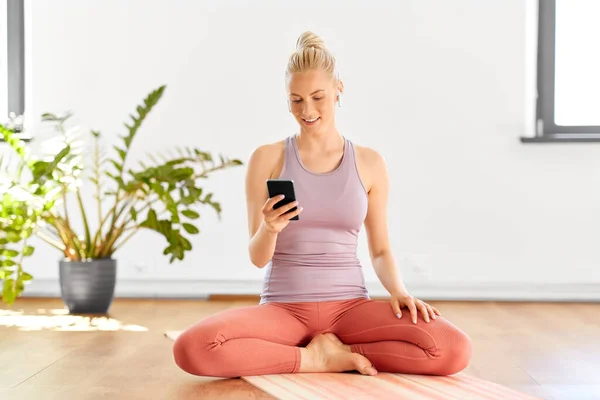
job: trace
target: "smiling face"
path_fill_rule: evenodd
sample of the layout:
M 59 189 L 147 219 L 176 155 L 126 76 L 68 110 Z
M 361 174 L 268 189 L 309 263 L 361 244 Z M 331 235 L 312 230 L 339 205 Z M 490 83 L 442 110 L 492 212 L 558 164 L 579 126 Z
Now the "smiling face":
M 310 70 L 305 72 L 298 72 L 291 74 L 288 83 L 289 102 L 291 111 L 300 126 L 302 131 L 311 132 L 321 132 L 327 130 L 335 125 L 335 104 L 338 99 L 337 91 L 343 92 L 343 86 L 342 81 L 337 85 L 323 70 Z

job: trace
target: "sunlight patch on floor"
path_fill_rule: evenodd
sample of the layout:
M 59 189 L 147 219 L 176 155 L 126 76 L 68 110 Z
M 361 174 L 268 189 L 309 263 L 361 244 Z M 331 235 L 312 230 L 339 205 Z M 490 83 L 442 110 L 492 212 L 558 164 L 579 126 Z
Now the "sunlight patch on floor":
M 54 330 L 57 331 L 148 331 L 148 328 L 139 325 L 131 324 L 125 324 L 116 319 L 106 316 L 70 315 L 67 309 L 37 309 L 36 312 L 26 312 L 22 310 L 0 310 L 0 327 L 16 327 L 24 331 Z

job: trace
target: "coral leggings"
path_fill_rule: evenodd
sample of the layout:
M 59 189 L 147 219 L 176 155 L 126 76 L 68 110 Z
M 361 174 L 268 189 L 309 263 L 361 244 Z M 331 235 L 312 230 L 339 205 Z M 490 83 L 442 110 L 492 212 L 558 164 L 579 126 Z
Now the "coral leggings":
M 230 378 L 253 375 L 295 373 L 299 371 L 301 354 L 298 346 L 306 346 L 316 334 L 332 332 L 345 344 L 350 345 L 352 352 L 360 353 L 369 359 L 377 371 L 435 375 L 449 375 L 461 371 L 468 365 L 471 355 L 471 340 L 466 334 L 447 320 L 439 316 L 428 324 L 419 310 L 417 324 L 413 323 L 408 309 L 403 308 L 401 320 L 394 315 L 389 301 L 380 301 L 362 298 L 348 300 L 319 302 L 271 303 L 225 310 L 204 319 L 184 331 L 176 340 L 173 347 L 175 363 L 183 370 L 194 375 Z

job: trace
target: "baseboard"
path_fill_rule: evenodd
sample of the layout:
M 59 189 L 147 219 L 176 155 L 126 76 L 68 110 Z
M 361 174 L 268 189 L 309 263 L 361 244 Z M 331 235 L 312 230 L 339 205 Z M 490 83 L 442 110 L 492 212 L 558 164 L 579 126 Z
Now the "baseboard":
M 426 300 L 494 301 L 557 301 L 600 302 L 600 283 L 525 283 L 503 282 L 463 283 L 450 282 L 435 284 L 430 283 L 422 286 L 410 285 L 409 289 L 414 296 Z M 262 281 L 250 280 L 147 280 L 120 279 L 117 284 L 115 291 L 115 297 L 132 298 L 182 298 L 207 299 L 211 294 L 224 295 L 259 295 L 262 289 Z M 34 279 L 26 288 L 23 297 L 60 297 L 60 287 L 57 279 Z M 371 297 L 387 297 L 388 293 L 379 282 L 369 282 L 367 286 Z

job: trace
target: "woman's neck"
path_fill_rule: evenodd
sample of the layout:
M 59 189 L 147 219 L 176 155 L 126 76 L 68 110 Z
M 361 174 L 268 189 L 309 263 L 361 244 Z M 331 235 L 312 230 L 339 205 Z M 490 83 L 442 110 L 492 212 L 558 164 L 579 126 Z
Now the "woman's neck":
M 301 131 L 296 137 L 297 147 L 309 152 L 316 151 L 330 152 L 339 149 L 341 143 L 343 147 L 343 140 L 336 128 L 330 130 L 319 132 L 305 132 Z

